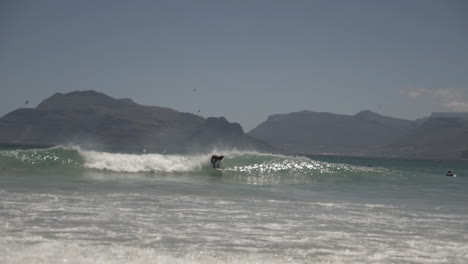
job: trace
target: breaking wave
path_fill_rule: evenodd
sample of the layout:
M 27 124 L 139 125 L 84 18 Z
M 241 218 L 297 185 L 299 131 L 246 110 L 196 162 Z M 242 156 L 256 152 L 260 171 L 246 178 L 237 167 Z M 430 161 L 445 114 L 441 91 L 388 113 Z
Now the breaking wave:
M 212 172 L 209 160 L 212 153 L 189 155 L 159 154 L 128 154 L 103 152 L 84 150 L 77 147 L 57 147 L 48 149 L 12 150 L 0 150 L 0 170 L 93 170 L 126 173 L 198 173 L 202 174 Z M 237 175 L 312 175 L 349 174 L 368 172 L 377 172 L 378 168 L 371 168 L 312 160 L 308 158 L 251 152 L 235 151 L 221 151 L 225 158 L 222 164 L 224 174 Z

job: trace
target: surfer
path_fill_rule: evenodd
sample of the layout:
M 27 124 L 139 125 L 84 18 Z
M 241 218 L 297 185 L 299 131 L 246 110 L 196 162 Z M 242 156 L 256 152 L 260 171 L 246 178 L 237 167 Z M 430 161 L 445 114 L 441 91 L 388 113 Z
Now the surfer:
M 446 176 L 448 176 L 452 177 L 455 175 L 450 171 L 449 170 L 446 174 Z
M 225 156 L 212 155 L 211 160 L 211 161 L 213 168 L 219 168 L 221 161 L 224 157 Z

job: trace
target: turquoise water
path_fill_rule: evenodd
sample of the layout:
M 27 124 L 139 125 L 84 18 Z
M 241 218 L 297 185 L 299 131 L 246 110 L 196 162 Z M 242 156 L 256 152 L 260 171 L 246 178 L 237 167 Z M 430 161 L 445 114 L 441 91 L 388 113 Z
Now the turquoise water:
M 53 148 L 40 150 L 0 150 L 0 255 L 3 263 L 468 263 L 468 164 L 462 161 L 439 161 L 338 157 L 296 157 L 232 151 L 217 151 L 225 156 L 222 173 L 212 170 L 209 165 L 210 153 L 199 155 L 121 154 L 87 151 L 76 148 Z M 444 176 L 448 170 L 454 171 L 456 178 Z

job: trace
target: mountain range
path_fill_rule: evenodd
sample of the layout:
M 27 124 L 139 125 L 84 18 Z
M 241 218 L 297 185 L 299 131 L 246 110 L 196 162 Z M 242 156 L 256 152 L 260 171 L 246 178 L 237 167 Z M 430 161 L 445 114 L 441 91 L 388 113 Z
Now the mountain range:
M 20 108 L 0 118 L 0 142 L 11 144 L 33 144 L 48 145 L 71 144 L 94 149 L 109 151 L 124 151 L 128 152 L 143 151 L 171 153 L 188 153 L 206 151 L 216 148 L 235 148 L 241 150 L 252 150 L 273 151 L 270 146 L 244 133 L 242 127 L 236 123 L 230 123 L 223 117 L 211 117 L 206 119 L 200 116 L 188 113 L 183 113 L 169 108 L 153 106 L 145 106 L 137 104 L 130 99 L 116 99 L 102 93 L 94 91 L 78 91 L 65 94 L 57 93 L 41 102 L 36 108 Z
M 249 150 L 290 153 L 357 155 L 447 159 L 468 158 L 468 113 L 434 113 L 430 116 L 415 120 L 407 120 L 384 116 L 370 111 L 362 111 L 354 115 L 342 115 L 330 113 L 306 111 L 272 115 L 248 133 L 244 133 L 242 127 L 237 123 L 231 123 L 223 117 L 212 117 L 204 118 L 194 114 L 180 112 L 170 108 L 140 105 L 129 99 L 119 99 L 94 91 L 77 91 L 64 94 L 57 93 L 41 102 L 36 108 L 20 108 L 9 113 L 0 119 L 0 143 L 4 144 L 52 146 L 62 144 L 71 144 L 93 149 L 108 151 L 176 153 L 191 153 L 227 149 Z
M 383 156 L 421 158 L 451 159 L 468 158 L 468 113 L 434 113 L 428 117 L 412 121 L 383 116 L 370 111 L 362 111 L 354 115 L 342 115 L 320 112 L 303 111 L 294 113 L 273 115 L 248 133 L 252 136 L 258 138 L 278 148 L 292 152 L 301 153 L 320 153 L 354 155 Z

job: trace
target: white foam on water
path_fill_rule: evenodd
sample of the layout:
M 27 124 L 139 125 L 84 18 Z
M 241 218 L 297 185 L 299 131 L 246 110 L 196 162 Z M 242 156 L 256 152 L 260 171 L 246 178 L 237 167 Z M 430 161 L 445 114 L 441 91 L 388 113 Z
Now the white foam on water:
M 127 154 L 111 153 L 79 150 L 85 161 L 84 166 L 87 168 L 120 172 L 170 172 L 185 172 L 197 170 L 209 162 L 209 156 L 205 155 L 172 155 L 150 154 Z
M 123 246 L 116 243 L 108 245 L 99 245 L 78 243 L 70 241 L 45 241 L 29 245 L 15 243 L 11 243 L 7 245 L 0 243 L 1 248 L 2 264 L 34 263 L 37 264 L 47 264 L 64 263 L 75 264 L 100 263 L 105 264 L 109 263 L 118 264 L 145 264 L 149 263 L 168 264 L 192 264 L 230 263 L 234 264 L 249 263 L 298 263 L 290 257 L 258 253 L 246 254 L 237 254 L 236 252 L 200 251 L 189 247 L 183 251 L 175 251 L 150 248 L 143 248 L 127 246 Z
M 444 263 L 465 264 L 468 259 L 468 238 L 457 234 L 468 221 L 467 216 L 411 211 L 403 206 L 378 204 L 359 204 L 348 202 L 321 202 L 242 198 L 228 199 L 220 197 L 185 195 L 151 195 L 143 193 L 102 193 L 85 195 L 65 192 L 56 194 L 50 193 L 26 194 L 2 191 L 3 199 L 0 205 L 0 224 L 0 255 L 2 264 L 25 263 L 190 263 L 348 263 Z
M 40 240 L 33 238 L 24 238 L 35 242 L 8 241 L 0 240 L 0 253 L 2 264 L 34 263 L 39 264 L 54 264 L 59 263 L 82 264 L 92 263 L 133 264 L 145 263 L 172 264 L 200 264 L 223 263 L 234 264 L 257 263 L 255 264 L 272 263 L 360 263 L 441 263 L 464 264 L 468 258 L 467 253 L 461 253 L 460 250 L 468 250 L 467 246 L 454 252 L 451 246 L 461 246 L 450 243 L 443 247 L 438 243 L 431 245 L 431 241 L 407 241 L 398 246 L 384 243 L 373 245 L 370 249 L 361 241 L 355 241 L 353 246 L 342 247 L 339 242 L 334 248 L 330 246 L 312 247 L 305 247 L 298 241 L 298 248 L 276 253 L 274 251 L 264 252 L 253 249 L 249 251 L 207 249 L 199 248 L 195 245 L 188 245 L 183 249 L 175 249 L 131 246 L 117 243 L 101 244 L 90 242 L 67 240 Z M 330 243 L 337 239 L 347 239 L 332 233 L 330 237 L 325 238 Z
M 318 188 L 297 188 L 303 185 L 289 184 L 282 186 L 248 186 L 244 184 L 226 184 L 218 176 L 188 184 L 162 180 L 153 176 L 148 185 L 114 182 L 94 184 L 94 180 L 77 181 L 80 176 L 54 178 L 59 184 L 39 189 L 17 182 L 7 189 L 11 177 L 0 188 L 0 263 L 198 263 L 422 263 L 468 263 L 468 237 L 465 233 L 468 220 L 465 208 L 455 205 L 442 211 L 432 204 L 436 200 L 428 200 L 427 205 L 404 200 L 367 199 L 353 200 L 343 196 L 329 198 L 328 189 Z M 123 172 L 159 171 L 164 172 L 184 172 L 193 171 L 209 164 L 209 155 L 191 156 L 148 154 L 141 155 L 105 153 L 79 150 L 85 161 L 85 168 Z M 328 174 L 359 171 L 359 167 L 312 161 L 308 159 L 275 156 L 259 157 L 251 166 L 242 159 L 229 160 L 236 154 L 227 154 L 226 164 L 234 164 L 231 168 L 245 167 L 251 171 L 307 171 L 306 175 L 319 175 L 323 170 Z M 272 177 L 263 172 L 246 179 L 255 183 L 270 182 Z M 237 174 L 228 168 L 225 179 Z M 120 174 L 86 170 L 91 174 Z M 380 188 L 387 195 L 400 194 Z M 358 172 L 377 169 L 367 167 Z M 76 189 L 64 188 L 80 184 Z M 289 178 L 295 175 L 285 173 Z

